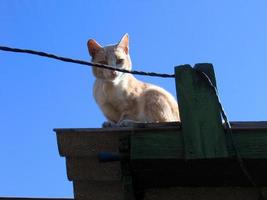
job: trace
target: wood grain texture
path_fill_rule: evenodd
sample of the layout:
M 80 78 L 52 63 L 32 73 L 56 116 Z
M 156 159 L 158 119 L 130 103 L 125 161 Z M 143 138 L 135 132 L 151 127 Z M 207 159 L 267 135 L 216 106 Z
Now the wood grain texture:
M 117 181 L 74 181 L 74 198 L 77 200 L 123 200 L 123 186 L 121 182 Z
M 127 127 L 115 128 L 98 128 L 90 129 L 86 128 L 58 129 L 53 129 L 57 134 L 58 149 L 61 156 L 72 156 L 72 157 L 76 156 L 80 157 L 87 156 L 95 156 L 98 152 L 105 151 L 118 152 L 119 142 L 120 138 L 124 137 L 133 133 L 148 133 L 158 131 L 162 131 L 166 132 L 176 130 L 180 130 L 180 123 L 174 122 L 169 123 L 154 123 L 142 124 L 143 128 L 131 128 Z
M 161 132 L 146 134 L 133 134 L 131 137 L 132 144 L 131 145 L 131 158 L 134 159 L 184 159 L 184 145 L 181 131 L 170 131 L 166 132 Z M 236 142 L 237 147 L 240 153 L 243 158 L 253 159 L 257 159 L 261 158 L 263 159 L 267 159 L 267 129 L 253 129 L 247 130 L 237 129 L 233 129 L 233 137 Z M 229 136 L 226 141 L 230 158 L 236 156 L 231 145 L 231 141 Z
M 233 137 L 235 141 L 237 149 L 238 149 L 242 157 L 242 158 L 255 159 L 267 159 L 267 129 L 264 129 L 261 128 L 257 129 L 233 129 Z M 234 156 L 235 155 L 232 148 L 230 139 L 228 138 L 227 137 L 228 151 L 230 156 Z
M 95 156 L 81 157 L 68 157 L 66 158 L 67 162 L 67 171 L 68 179 L 71 181 L 75 180 L 76 181 L 82 180 L 95 181 L 120 181 L 121 179 L 121 169 L 120 162 L 113 162 L 103 163 L 99 162 L 99 161 L 96 155 Z
M 118 132 L 128 132 L 134 130 L 134 131 L 153 130 L 157 129 L 166 130 L 176 128 L 180 129 L 179 128 L 181 127 L 181 123 L 179 122 L 160 122 L 158 123 L 137 123 L 132 127 L 120 127 L 100 128 L 58 128 L 52 129 L 57 133 L 83 133 L 88 132 L 93 133 L 91 132 L 98 133 L 102 133 L 113 132 L 111 133 Z
M 165 159 L 180 158 L 184 158 L 184 146 L 181 131 L 176 130 L 173 131 L 168 131 L 168 133 L 161 131 L 156 131 L 149 133 L 146 134 L 138 133 L 131 135 L 131 159 Z
M 61 156 L 75 156 L 79 157 L 90 156 L 95 156 L 98 152 L 105 151 L 109 151 L 114 152 L 118 151 L 119 144 L 119 140 L 121 136 L 131 133 L 129 131 L 113 132 L 103 132 L 92 130 L 85 130 L 87 131 L 72 132 L 62 133 L 62 132 L 57 134 L 57 137 L 59 152 Z
M 101 129 L 60 129 L 57 133 L 58 145 L 61 156 L 72 157 L 77 157 L 96 156 L 97 152 L 106 151 L 117 152 L 118 150 L 120 137 L 131 136 L 133 143 L 132 150 L 132 155 L 134 159 L 143 158 L 156 158 L 161 159 L 164 155 L 167 158 L 177 158 L 179 159 L 184 158 L 184 145 L 181 130 L 179 126 L 170 127 L 170 126 L 165 129 L 155 128 L 146 129 L 146 128 L 137 129 L 125 128 L 120 129 L 120 131 L 100 128 Z M 247 158 L 267 158 L 267 122 L 231 122 L 232 126 L 233 134 L 235 140 L 242 157 Z M 230 156 L 234 154 L 230 145 L 227 145 Z M 229 137 L 226 143 L 230 144 Z M 133 148 L 135 144 L 137 148 Z
M 178 123 L 169 125 L 159 126 L 159 124 L 153 125 L 149 125 L 150 127 L 103 129 L 56 129 L 59 149 L 61 156 L 66 156 L 68 178 L 74 182 L 74 191 L 76 199 L 90 199 L 94 200 L 109 199 L 123 199 L 124 192 L 123 185 L 120 179 L 120 166 L 118 162 L 110 163 L 98 163 L 97 157 L 97 153 L 103 151 L 118 152 L 121 138 L 129 137 L 132 142 L 130 150 L 131 156 L 131 168 L 134 178 L 134 182 L 143 188 L 155 188 L 164 185 L 164 187 L 196 185 L 199 186 L 236 184 L 250 185 L 242 174 L 239 166 L 234 157 L 234 153 L 230 147 L 228 150 L 230 157 L 223 161 L 219 161 L 215 159 L 207 160 L 185 160 L 184 151 L 184 142 L 180 125 Z M 242 156 L 244 158 L 249 170 L 258 183 L 265 185 L 267 183 L 265 174 L 267 154 L 267 122 L 231 122 L 233 131 L 233 135 Z M 192 187 L 192 192 L 188 197 L 182 191 L 171 189 L 164 192 L 160 189 L 150 190 L 154 192 L 145 194 L 147 199 L 156 200 L 165 196 L 169 199 L 179 196 L 185 198 L 192 199 L 197 195 Z M 214 193 L 206 191 L 198 198 L 211 197 Z M 231 142 L 226 139 L 226 143 Z
M 185 149 L 185 159 L 192 159 L 211 158 L 220 157 L 227 157 L 227 151 L 221 117 L 220 116 L 220 110 L 216 96 L 207 82 L 197 70 L 205 72 L 215 84 L 215 75 L 211 64 L 200 64 L 195 66 L 195 69 L 188 65 L 180 66 L 175 68 L 176 87 L 180 112 Z
M 267 129 L 267 121 L 232 121 L 231 123 L 230 121 L 231 127 L 231 129 L 234 130 L 243 130 L 244 132 L 253 130 L 257 131 L 261 130 L 266 131 Z M 225 124 L 224 127 L 225 129 Z

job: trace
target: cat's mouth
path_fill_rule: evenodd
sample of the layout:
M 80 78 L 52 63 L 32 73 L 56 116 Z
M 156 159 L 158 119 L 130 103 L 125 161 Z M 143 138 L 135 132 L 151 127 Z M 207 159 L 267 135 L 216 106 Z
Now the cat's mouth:
M 111 78 L 113 78 L 113 79 L 117 77 L 118 74 L 117 71 L 113 70 L 111 70 L 110 75 L 111 73 Z
M 112 81 L 116 79 L 119 75 L 119 72 L 118 72 L 114 70 L 105 70 L 103 74 L 106 80 Z
M 123 76 L 124 73 L 116 71 L 113 71 L 113 70 L 109 72 L 109 77 L 106 77 L 107 80 L 108 78 L 108 80 L 113 82 L 116 81 L 117 82 L 121 80 Z
M 114 70 L 102 69 L 101 70 L 96 68 L 92 68 L 94 69 L 93 72 L 96 78 L 105 79 L 103 80 L 109 81 L 113 81 L 119 77 L 120 77 L 122 73 Z

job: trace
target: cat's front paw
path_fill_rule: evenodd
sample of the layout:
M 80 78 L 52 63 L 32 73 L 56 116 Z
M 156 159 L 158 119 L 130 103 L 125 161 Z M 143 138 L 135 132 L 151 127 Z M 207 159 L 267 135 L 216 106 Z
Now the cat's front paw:
M 116 127 L 116 124 L 113 122 L 109 121 L 105 121 L 104 123 L 103 121 L 102 128 L 107 128 Z
M 142 123 L 133 120 L 125 119 L 121 121 L 118 123 L 119 128 L 120 127 L 140 127 L 138 126 Z

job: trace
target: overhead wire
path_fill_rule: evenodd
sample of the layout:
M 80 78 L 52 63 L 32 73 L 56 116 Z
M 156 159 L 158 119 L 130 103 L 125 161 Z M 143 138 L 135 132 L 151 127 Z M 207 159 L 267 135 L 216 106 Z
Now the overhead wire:
M 0 46 L 0 50 L 5 51 L 20 53 L 25 53 L 39 56 L 46 57 L 62 61 L 67 62 L 79 64 L 81 65 L 92 66 L 105 69 L 117 71 L 125 73 L 133 74 L 138 75 L 142 75 L 154 77 L 169 78 L 173 78 L 176 76 L 173 74 L 166 74 L 162 73 L 148 72 L 133 70 L 128 70 L 120 68 L 118 68 L 108 65 L 97 63 L 90 62 L 81 60 L 75 59 L 59 56 L 53 54 L 40 51 L 38 51 L 26 49 L 13 48 L 5 46 Z
M 148 76 L 166 78 L 175 78 L 175 74 L 168 74 L 162 73 L 148 72 L 132 70 L 127 70 L 99 63 L 95 63 L 81 60 L 75 59 L 59 56 L 53 54 L 40 51 L 25 49 L 13 48 L 5 46 L 0 46 L 0 50 L 4 51 L 20 53 L 25 53 L 50 58 L 66 62 L 74 63 L 82 65 L 90 66 L 111 70 L 113 70 L 125 73 Z M 222 117 L 225 123 L 226 131 L 230 137 L 232 147 L 234 151 L 235 155 L 236 158 L 243 173 L 247 178 L 251 185 L 258 189 L 258 191 L 259 195 L 258 200 L 265 200 L 265 198 L 261 189 L 257 184 L 249 172 L 247 168 L 239 151 L 236 143 L 233 136 L 231 125 L 223 108 L 222 104 L 220 100 L 216 86 L 213 84 L 208 75 L 201 71 L 197 70 L 196 70 L 207 82 L 210 86 L 216 95 Z

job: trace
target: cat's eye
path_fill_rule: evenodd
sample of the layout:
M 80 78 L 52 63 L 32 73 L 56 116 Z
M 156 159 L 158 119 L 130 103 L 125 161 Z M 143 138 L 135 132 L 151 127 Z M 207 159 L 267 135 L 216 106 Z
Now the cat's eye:
M 124 60 L 122 59 L 117 59 L 116 64 L 118 65 L 122 64 Z

